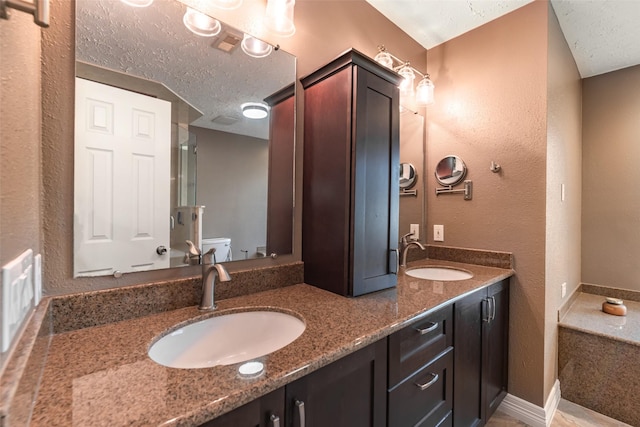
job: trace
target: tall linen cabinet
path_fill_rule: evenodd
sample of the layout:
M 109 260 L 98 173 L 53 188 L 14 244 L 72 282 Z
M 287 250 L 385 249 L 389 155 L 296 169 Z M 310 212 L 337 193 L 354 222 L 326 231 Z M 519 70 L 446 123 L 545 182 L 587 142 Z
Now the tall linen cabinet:
M 303 182 L 303 254 L 305 282 L 342 295 L 356 296 L 395 286 L 397 281 L 398 249 L 399 145 L 399 88 L 400 76 L 355 50 L 351 49 L 320 69 L 301 79 L 304 90 L 304 159 Z

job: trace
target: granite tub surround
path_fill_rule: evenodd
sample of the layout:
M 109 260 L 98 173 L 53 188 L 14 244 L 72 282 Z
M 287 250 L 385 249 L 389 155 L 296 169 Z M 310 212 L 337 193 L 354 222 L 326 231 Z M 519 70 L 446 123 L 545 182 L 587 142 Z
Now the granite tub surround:
M 640 292 L 626 289 L 614 288 L 591 284 L 583 283 L 581 286 L 581 291 L 585 293 L 600 295 L 606 297 L 612 297 L 622 299 L 625 301 L 631 301 L 640 302 Z
M 473 279 L 456 282 L 437 282 L 412 278 L 399 273 L 398 287 L 355 298 L 347 298 L 304 284 L 299 284 L 218 301 L 218 310 L 213 313 L 202 314 L 193 306 L 113 323 L 56 334 L 52 339 L 31 424 L 35 426 L 66 425 L 78 426 L 163 425 L 195 426 L 229 411 L 380 339 L 401 328 L 410 320 L 478 289 L 511 276 L 512 270 L 457 263 L 441 260 L 423 260 L 409 264 L 409 268 L 424 265 L 441 265 L 461 268 L 473 271 Z M 237 372 L 240 364 L 200 369 L 176 369 L 163 367 L 150 360 L 146 353 L 153 340 L 176 324 L 239 310 L 267 308 L 292 312 L 305 320 L 306 331 L 291 344 L 269 355 L 259 358 L 265 365 L 264 373 L 256 379 L 241 379 Z
M 49 299 L 44 299 L 38 306 L 27 323 L 9 358 L 0 378 L 0 427 L 11 426 L 24 426 L 28 425 L 35 402 L 39 383 L 42 375 L 52 333 L 51 322 L 51 313 Z
M 52 298 L 53 323 L 54 333 L 58 333 L 107 324 L 191 306 L 199 304 L 202 291 L 201 276 L 191 278 L 122 287 L 113 289 L 73 294 Z M 268 267 L 232 272 L 232 281 L 216 283 L 215 294 L 217 300 L 226 299 L 248 294 L 292 285 L 303 281 L 303 264 L 299 262 L 272 267 Z
M 586 293 L 584 284 L 581 290 L 559 324 L 558 347 L 559 375 L 563 398 L 616 419 L 632 425 L 640 425 L 640 413 L 638 409 L 638 396 L 640 396 L 640 342 L 640 303 L 629 299 L 624 300 L 628 310 L 626 316 L 616 316 L 602 312 L 602 306 L 605 296 Z M 606 296 L 623 297 L 614 290 L 605 292 Z

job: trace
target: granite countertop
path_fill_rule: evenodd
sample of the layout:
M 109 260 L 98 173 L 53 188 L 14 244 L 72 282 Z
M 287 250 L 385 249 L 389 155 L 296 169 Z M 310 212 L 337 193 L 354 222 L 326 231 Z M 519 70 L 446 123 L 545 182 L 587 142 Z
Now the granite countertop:
M 409 321 L 471 292 L 513 275 L 512 270 L 438 260 L 421 260 L 409 264 L 409 268 L 422 265 L 437 265 L 458 267 L 471 271 L 475 277 L 464 281 L 444 282 L 415 279 L 399 273 L 398 287 L 355 298 L 346 298 L 305 284 L 301 284 L 219 301 L 215 313 L 202 314 L 195 306 L 120 322 L 57 334 L 52 337 L 31 425 L 36 426 L 66 425 L 73 426 L 162 425 L 195 426 L 216 417 L 328 364 L 401 328 Z M 242 379 L 236 374 L 239 364 L 200 369 L 175 369 L 158 365 L 147 356 L 147 350 L 156 337 L 179 322 L 200 319 L 243 309 L 247 307 L 277 309 L 296 313 L 306 322 L 306 330 L 297 340 L 280 350 L 258 359 L 265 364 L 265 373 L 256 379 Z
M 618 316 L 609 314 L 602 311 L 602 304 L 605 300 L 605 296 L 597 295 L 583 292 L 578 295 L 565 315 L 559 323 L 559 326 L 584 332 L 595 334 L 625 342 L 633 345 L 640 346 L 640 302 L 625 300 L 624 303 L 627 308 L 627 316 Z

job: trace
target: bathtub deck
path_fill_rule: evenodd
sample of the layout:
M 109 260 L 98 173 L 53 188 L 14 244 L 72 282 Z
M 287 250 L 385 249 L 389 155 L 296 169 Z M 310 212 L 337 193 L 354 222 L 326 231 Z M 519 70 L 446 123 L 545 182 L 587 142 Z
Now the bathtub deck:
M 558 342 L 558 366 L 562 397 L 570 401 L 631 425 L 640 426 L 639 398 L 640 394 L 640 317 L 640 302 L 624 300 L 628 310 L 626 316 L 615 316 L 601 312 L 601 306 L 606 297 L 587 293 L 580 293 L 559 323 Z

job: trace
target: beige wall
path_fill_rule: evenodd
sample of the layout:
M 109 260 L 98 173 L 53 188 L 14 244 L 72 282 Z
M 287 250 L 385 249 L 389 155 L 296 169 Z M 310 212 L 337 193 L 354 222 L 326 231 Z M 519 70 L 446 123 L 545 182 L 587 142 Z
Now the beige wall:
M 640 158 L 640 65 L 585 79 L 583 83 L 583 165 L 582 234 L 582 282 L 635 290 L 640 290 L 640 264 L 637 259 L 640 254 L 640 199 L 636 185 L 640 180 L 640 168 L 637 163 Z
M 222 237 L 231 238 L 231 246 L 234 260 L 244 259 L 245 255 L 242 250 L 248 251 L 248 256 L 255 257 L 257 246 L 266 246 L 267 202 L 267 191 L 269 152 L 268 140 L 261 139 L 196 127 L 190 127 L 191 131 L 195 134 L 198 151 L 197 183 L 196 200 L 198 204 L 205 206 L 202 222 L 203 238 Z
M 509 376 L 509 392 L 537 405 L 544 405 L 545 339 L 545 230 L 547 111 L 547 2 L 535 2 L 428 51 L 428 70 L 436 86 L 436 104 L 427 108 L 427 208 L 428 242 L 433 244 L 432 228 L 434 224 L 444 224 L 444 245 L 514 252 L 516 274 L 511 283 L 511 299 Z M 439 159 L 448 154 L 460 155 L 469 168 L 467 179 L 473 180 L 473 200 L 465 201 L 461 195 L 435 195 L 434 168 Z M 496 174 L 489 170 L 491 160 L 502 165 L 502 171 Z
M 60 294 L 90 290 L 104 289 L 161 279 L 197 275 L 200 271 L 195 267 L 123 275 L 119 280 L 110 277 L 72 279 L 73 187 L 73 142 L 74 10 L 75 2 L 67 0 L 51 0 L 51 28 L 44 33 L 43 54 L 43 177 L 44 194 L 43 216 L 45 247 L 45 290 L 47 294 Z M 243 7 L 236 11 L 224 12 L 215 10 L 205 0 L 185 0 L 185 3 L 198 3 L 224 21 L 240 29 L 264 36 L 269 41 L 280 44 L 283 48 L 298 57 L 298 77 L 309 73 L 352 46 L 370 56 L 376 55 L 378 44 L 385 44 L 390 51 L 423 70 L 425 62 L 425 49 L 390 22 L 363 0 L 333 2 L 315 1 L 297 2 L 295 9 L 296 35 L 287 39 L 274 37 L 262 32 L 259 18 L 264 10 L 264 0 L 245 0 Z M 302 159 L 302 123 L 303 105 L 301 95 L 297 101 L 296 198 L 301 201 Z M 301 237 L 301 203 L 296 203 L 296 212 L 294 255 L 278 257 L 275 261 L 269 259 L 246 265 L 270 265 L 300 259 Z M 241 267 L 241 263 L 230 266 L 231 271 Z M 298 92 L 302 90 L 298 83 Z
M 557 310 L 571 293 L 576 289 L 580 282 L 581 201 L 582 197 L 581 182 L 582 143 L 581 138 L 581 79 L 576 65 L 553 10 L 549 4 L 548 74 L 547 151 L 546 229 L 545 306 L 545 365 L 544 388 L 546 397 L 558 377 L 557 372 Z M 567 283 L 566 297 L 561 297 L 561 283 Z M 563 202 L 561 195 L 561 184 L 565 189 Z
M 34 24 L 32 16 L 18 11 L 12 11 L 10 20 L 0 19 L 0 212 L 0 267 L 30 248 L 37 254 L 41 251 L 40 198 L 40 124 L 41 120 L 40 75 L 40 28 Z M 4 353 L 0 358 L 0 373 L 4 365 Z

